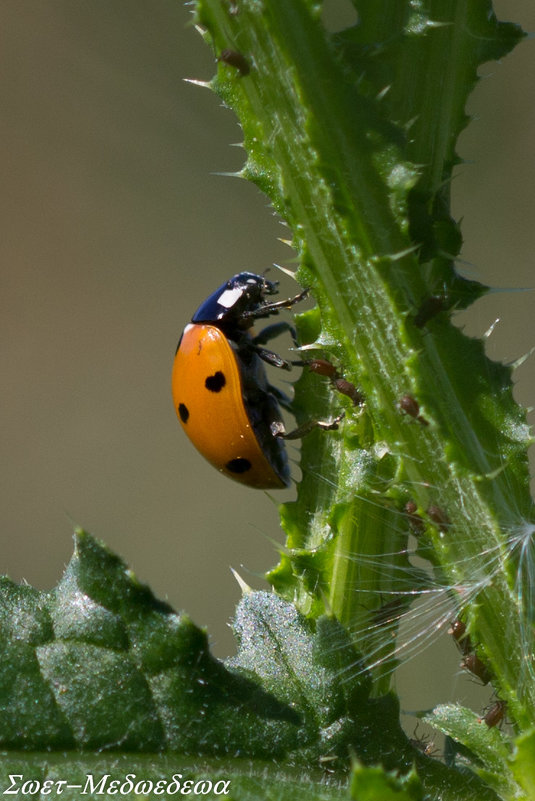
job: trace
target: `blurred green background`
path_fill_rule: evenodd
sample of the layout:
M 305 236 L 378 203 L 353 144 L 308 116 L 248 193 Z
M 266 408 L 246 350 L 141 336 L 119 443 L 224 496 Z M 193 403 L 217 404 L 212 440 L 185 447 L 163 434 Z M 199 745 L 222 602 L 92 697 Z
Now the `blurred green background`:
M 198 456 L 179 429 L 170 395 L 170 371 L 178 335 L 198 304 L 215 286 L 240 269 L 262 272 L 271 262 L 290 263 L 293 253 L 276 240 L 286 233 L 254 186 L 215 174 L 240 169 L 244 151 L 228 146 L 241 138 L 235 118 L 210 92 L 184 82 L 184 78 L 210 79 L 215 58 L 191 26 L 189 9 L 176 0 L 4 0 L 0 3 L 1 181 L 1 303 L 2 443 L 0 572 L 43 588 L 54 586 L 71 554 L 72 525 L 82 525 L 114 548 L 157 593 L 208 627 L 216 653 L 223 656 L 233 648 L 227 625 L 240 592 L 228 568 L 233 565 L 253 587 L 265 587 L 259 575 L 277 561 L 275 542 L 282 542 L 276 506 L 267 494 L 242 487 L 222 477 Z M 465 270 L 490 285 L 507 289 L 533 287 L 535 165 L 534 42 L 527 40 L 500 64 L 488 64 L 468 110 L 477 118 L 463 135 L 458 150 L 469 163 L 459 167 L 453 185 L 455 215 L 463 218 Z M 534 294 L 507 291 L 486 297 L 456 320 L 480 336 L 498 316 L 502 320 L 489 342 L 490 355 L 514 361 L 535 345 Z M 468 679 L 458 676 L 459 655 L 446 641 L 405 668 L 407 706 L 463 698 L 470 690 Z M 501 0 L 494 4 L 498 15 L 535 31 L 534 0 Z M 534 401 L 535 363 L 531 358 L 517 373 L 517 398 L 528 406 Z M 425 699 L 421 681 L 412 701 L 410 683 L 422 670 L 427 676 Z M 330 24 L 336 27 L 339 3 L 328 3 Z M 436 672 L 438 648 L 445 673 Z

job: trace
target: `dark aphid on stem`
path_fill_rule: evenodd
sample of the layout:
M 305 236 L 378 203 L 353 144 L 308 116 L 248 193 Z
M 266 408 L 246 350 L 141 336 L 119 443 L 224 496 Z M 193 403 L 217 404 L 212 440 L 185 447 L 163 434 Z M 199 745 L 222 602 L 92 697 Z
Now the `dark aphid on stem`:
M 466 626 L 464 622 L 457 618 L 452 622 L 448 632 L 453 638 L 463 654 L 466 655 L 473 651 L 472 645 L 468 634 L 466 630 Z
M 410 394 L 404 394 L 398 403 L 400 410 L 411 417 L 416 420 L 421 424 L 425 426 L 429 425 L 428 421 L 420 415 L 420 407 L 417 401 Z
M 470 653 L 466 654 L 461 663 L 461 667 L 476 676 L 485 685 L 491 681 L 492 675 L 489 669 L 482 661 L 474 651 Z
M 323 376 L 333 379 L 339 375 L 336 367 L 326 359 L 318 358 L 305 361 L 304 363 L 308 366 L 309 370 Z
M 422 328 L 433 318 L 440 313 L 446 310 L 447 306 L 447 300 L 445 295 L 433 295 L 426 298 L 421 304 L 413 318 L 414 325 L 418 328 Z
M 417 512 L 417 504 L 410 499 L 405 505 L 403 510 L 407 516 L 409 521 L 409 525 L 413 533 L 417 536 L 422 534 L 425 529 L 425 523 L 421 516 Z
M 451 521 L 445 511 L 435 504 L 430 504 L 427 510 L 427 514 L 432 521 L 437 527 L 442 533 L 449 528 L 451 524 Z
M 493 705 L 488 708 L 483 718 L 478 719 L 481 724 L 483 722 L 490 728 L 494 727 L 502 722 L 504 718 L 506 709 L 506 702 L 498 699 Z
M 218 61 L 222 62 L 237 69 L 240 73 L 241 76 L 247 76 L 250 72 L 250 64 L 247 58 L 240 52 L 229 49 L 224 49 L 219 56 Z
M 354 405 L 360 405 L 364 403 L 364 398 L 361 392 L 352 383 L 341 377 L 333 379 L 332 383 L 337 392 L 350 398 Z

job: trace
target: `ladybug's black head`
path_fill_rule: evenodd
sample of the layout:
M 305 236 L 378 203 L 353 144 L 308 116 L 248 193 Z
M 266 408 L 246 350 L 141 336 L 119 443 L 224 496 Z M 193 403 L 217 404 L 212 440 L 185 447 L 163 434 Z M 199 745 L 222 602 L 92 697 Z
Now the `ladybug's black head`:
M 205 300 L 197 310 L 191 321 L 195 323 L 214 323 L 223 328 L 229 328 L 236 327 L 241 329 L 250 327 L 253 323 L 246 313 L 260 309 L 264 303 L 264 296 L 278 294 L 277 282 L 268 281 L 265 277 L 249 272 L 241 272 L 228 280 Z

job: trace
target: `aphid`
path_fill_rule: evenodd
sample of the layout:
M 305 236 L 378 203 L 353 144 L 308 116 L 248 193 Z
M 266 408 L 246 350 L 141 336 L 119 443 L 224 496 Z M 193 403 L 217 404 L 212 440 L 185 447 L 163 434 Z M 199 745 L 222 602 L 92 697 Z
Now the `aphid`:
M 427 514 L 440 531 L 444 531 L 448 529 L 451 525 L 451 521 L 445 511 L 435 504 L 431 504 L 427 509 Z
M 425 529 L 425 523 L 421 516 L 417 512 L 418 506 L 413 500 L 408 500 L 404 507 L 404 511 L 408 518 L 410 527 L 414 534 L 418 535 L 422 534 Z
M 462 653 L 466 655 L 473 651 L 472 645 L 468 634 L 466 630 L 466 626 L 464 622 L 458 618 L 453 620 L 447 633 L 452 636 Z
M 490 728 L 494 727 L 500 723 L 501 723 L 504 718 L 506 707 L 506 702 L 498 699 L 486 712 L 483 718 L 478 719 L 480 723 L 483 722 Z
M 326 359 L 318 358 L 305 361 L 304 363 L 308 366 L 309 370 L 323 376 L 333 379 L 339 375 L 336 367 Z
M 361 405 L 364 401 L 364 397 L 360 391 L 352 383 L 341 377 L 333 379 L 332 383 L 337 392 L 350 398 L 354 405 Z
M 447 298 L 443 295 L 433 295 L 426 298 L 421 304 L 413 318 L 414 325 L 418 328 L 422 328 L 432 319 L 441 312 L 446 310 L 447 306 Z
M 411 395 L 405 394 L 399 401 L 399 407 L 401 411 L 415 419 L 421 424 L 425 426 L 429 425 L 428 421 L 420 415 L 420 408 L 418 403 Z
M 240 52 L 229 49 L 223 49 L 220 54 L 218 60 L 226 64 L 235 68 L 239 71 L 241 76 L 247 76 L 250 72 L 250 64 L 247 58 Z
M 470 653 L 466 654 L 461 663 L 461 667 L 467 670 L 479 679 L 485 685 L 489 683 L 492 678 L 491 672 L 474 651 Z

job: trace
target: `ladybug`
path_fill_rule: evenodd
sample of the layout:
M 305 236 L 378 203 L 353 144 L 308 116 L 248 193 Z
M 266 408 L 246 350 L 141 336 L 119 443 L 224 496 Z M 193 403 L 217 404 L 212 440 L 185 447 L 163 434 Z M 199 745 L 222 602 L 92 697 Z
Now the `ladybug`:
M 262 346 L 283 331 L 294 331 L 288 322 L 268 326 L 256 336 L 251 332 L 255 320 L 278 314 L 280 309 L 289 309 L 307 295 L 307 290 L 286 300 L 271 303 L 267 298 L 278 293 L 277 283 L 250 272 L 241 272 L 228 280 L 201 304 L 184 330 L 177 347 L 172 374 L 172 392 L 176 412 L 183 429 L 199 452 L 223 474 L 250 487 L 262 489 L 286 488 L 290 483 L 290 471 L 283 439 L 296 436 L 296 432 L 286 435 L 279 405 L 286 405 L 283 394 L 269 384 L 264 363 L 290 370 L 291 364 Z

